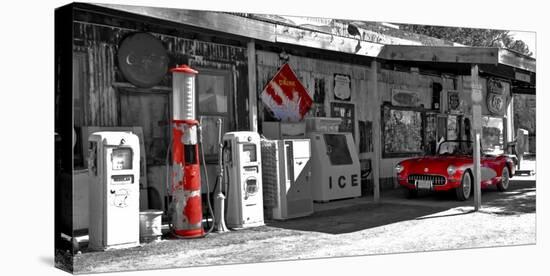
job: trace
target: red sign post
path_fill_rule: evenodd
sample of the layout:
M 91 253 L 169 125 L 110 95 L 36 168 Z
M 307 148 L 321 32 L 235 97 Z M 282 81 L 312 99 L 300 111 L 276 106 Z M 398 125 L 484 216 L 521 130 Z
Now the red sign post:
M 301 121 L 309 110 L 312 104 L 312 99 L 306 90 L 288 64 L 284 64 L 271 80 L 264 88 L 261 94 L 262 101 L 269 110 L 271 110 L 274 116 L 282 121 L 291 122 L 296 122 Z

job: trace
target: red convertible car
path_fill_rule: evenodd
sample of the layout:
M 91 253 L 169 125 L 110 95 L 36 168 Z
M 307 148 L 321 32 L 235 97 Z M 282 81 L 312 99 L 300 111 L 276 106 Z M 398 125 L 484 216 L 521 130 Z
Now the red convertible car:
M 448 140 L 441 143 L 437 150 L 437 154 L 433 156 L 427 156 L 405 160 L 397 164 L 395 168 L 397 175 L 398 183 L 407 189 L 409 197 L 416 197 L 419 190 L 444 191 L 455 190 L 457 199 L 462 201 L 468 199 L 473 192 L 473 160 L 472 151 L 473 145 L 471 141 Z M 514 173 L 515 167 L 513 161 L 510 157 L 503 155 L 493 155 L 481 152 L 481 188 L 483 189 L 496 184 L 498 191 L 504 191 L 508 189 L 509 185 L 509 180 Z

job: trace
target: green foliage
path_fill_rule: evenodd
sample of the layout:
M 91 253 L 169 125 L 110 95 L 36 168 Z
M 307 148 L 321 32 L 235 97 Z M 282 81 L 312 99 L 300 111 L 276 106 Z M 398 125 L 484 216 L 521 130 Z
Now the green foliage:
M 495 47 L 504 48 L 516 51 L 530 57 L 532 54 L 527 45 L 523 41 L 514 39 L 510 36 L 509 31 L 503 30 L 466 28 L 456 27 L 428 26 L 429 25 L 401 25 L 400 29 L 407 31 L 437 38 L 470 46 L 487 47 Z

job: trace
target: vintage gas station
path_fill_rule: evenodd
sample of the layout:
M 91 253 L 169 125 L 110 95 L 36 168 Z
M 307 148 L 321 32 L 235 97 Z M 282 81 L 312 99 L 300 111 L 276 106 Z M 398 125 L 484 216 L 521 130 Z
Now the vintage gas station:
M 473 141 L 474 179 L 481 179 L 479 147 L 520 160 L 524 154 L 535 155 L 534 115 L 527 120 L 515 121 L 517 104 L 533 102 L 536 92 L 536 59 L 506 49 L 470 47 L 396 30 L 388 32 L 378 25 L 357 27 L 349 22 L 316 18 L 317 25 L 300 25 L 272 16 L 102 4 L 76 3 L 57 9 L 55 25 L 73 35 L 59 59 L 68 58 L 71 82 L 58 84 L 56 91 L 56 127 L 63 125 L 59 108 L 68 96 L 73 113 L 71 127 L 55 129 L 62 139 L 73 139 L 72 147 L 55 149 L 73 151 L 74 157 L 56 161 L 56 210 L 62 218 L 56 225 L 56 244 L 71 243 L 71 250 L 89 252 L 132 247 L 152 241 L 200 238 L 215 232 L 221 234 L 262 226 L 270 222 L 306 218 L 333 202 L 366 200 L 378 203 L 385 192 L 397 189 L 394 167 L 403 159 L 434 154 L 441 139 Z M 479 180 L 474 186 L 474 205 L 477 211 L 482 206 Z M 362 33 L 358 39 L 351 27 Z

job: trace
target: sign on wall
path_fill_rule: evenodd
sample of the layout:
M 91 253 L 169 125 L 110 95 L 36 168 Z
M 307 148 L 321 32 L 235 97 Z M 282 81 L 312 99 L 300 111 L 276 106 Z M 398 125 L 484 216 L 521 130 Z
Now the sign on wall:
M 313 101 L 306 89 L 301 83 L 289 65 L 285 63 L 275 75 L 271 81 L 269 81 L 262 91 L 261 96 L 262 101 L 267 108 L 272 112 L 274 117 L 282 121 L 291 122 L 297 122 L 302 120 L 311 107 Z
M 459 92 L 455 91 L 449 91 L 447 92 L 448 102 L 448 109 L 449 113 L 461 113 L 461 101 L 460 97 Z
M 339 74 L 334 74 L 334 95 L 337 100 L 340 100 L 349 101 L 351 97 L 351 78 L 349 75 Z
M 314 91 L 313 100 L 314 104 L 312 106 L 310 113 L 311 114 L 315 117 L 324 117 L 326 116 L 325 105 L 325 97 L 326 93 L 325 86 L 325 79 L 322 77 L 315 77 L 314 80 Z
M 149 33 L 136 33 L 127 37 L 122 41 L 118 51 L 117 57 L 118 65 L 124 77 L 131 83 L 138 87 L 147 88 L 152 87 L 160 82 L 165 77 L 168 67 L 169 59 L 165 48 L 161 41 Z
M 458 125 L 457 116 L 453 116 L 449 115 L 447 119 L 447 140 L 457 140 L 458 138 Z
M 523 73 L 519 72 L 515 72 L 515 79 L 518 80 L 530 83 L 531 81 L 531 76 L 528 74 Z
M 506 104 L 506 97 L 503 84 L 499 81 L 492 79 L 487 79 L 487 109 L 493 114 L 498 115 L 502 115 L 504 112 Z
M 392 96 L 391 100 L 393 106 L 399 106 L 418 107 L 422 105 L 420 94 L 418 91 L 414 91 L 399 89 L 392 89 Z
M 355 107 L 353 103 L 349 103 L 331 102 L 331 117 L 336 118 L 342 118 L 341 123 L 339 127 L 339 132 L 348 132 L 352 133 L 353 137 L 355 137 L 355 114 L 354 107 Z

